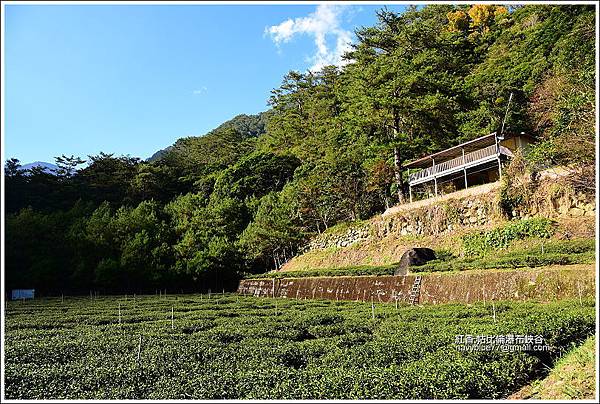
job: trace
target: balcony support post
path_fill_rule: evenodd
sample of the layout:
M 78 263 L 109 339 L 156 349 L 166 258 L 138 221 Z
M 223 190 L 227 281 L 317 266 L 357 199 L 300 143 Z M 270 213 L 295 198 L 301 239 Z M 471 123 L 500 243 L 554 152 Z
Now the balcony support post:
M 502 174 L 501 160 L 500 155 L 500 151 L 499 140 L 498 136 L 496 132 L 494 132 L 495 138 L 496 153 L 497 157 L 499 174 L 499 178 L 501 178 Z
M 409 200 L 411 204 L 412 202 L 412 187 L 409 183 Z
M 498 155 L 498 162 L 499 178 L 503 177 L 502 176 L 502 171 L 500 155 Z
M 467 174 L 466 166 L 465 153 L 464 148 L 461 148 L 462 152 L 462 160 L 464 177 L 464 181 L 465 189 L 469 188 L 468 187 Z
M 438 194 L 437 175 L 436 171 L 435 160 L 436 159 L 432 158 L 432 170 L 434 177 L 434 183 L 435 195 L 437 198 Z

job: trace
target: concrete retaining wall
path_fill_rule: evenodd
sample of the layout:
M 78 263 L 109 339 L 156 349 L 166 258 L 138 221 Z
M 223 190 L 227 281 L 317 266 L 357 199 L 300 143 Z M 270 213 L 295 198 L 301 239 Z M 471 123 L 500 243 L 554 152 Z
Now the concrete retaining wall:
M 423 275 L 419 304 L 464 303 L 487 300 L 528 300 L 532 299 L 546 301 L 568 298 L 591 297 L 595 296 L 595 272 L 590 265 L 590 269 L 571 269 L 559 268 L 495 271 L 476 271 Z M 367 301 L 384 302 L 407 301 L 415 276 L 356 276 L 268 279 L 256 279 L 242 280 L 238 288 L 238 293 L 246 295 L 303 299 L 320 299 Z

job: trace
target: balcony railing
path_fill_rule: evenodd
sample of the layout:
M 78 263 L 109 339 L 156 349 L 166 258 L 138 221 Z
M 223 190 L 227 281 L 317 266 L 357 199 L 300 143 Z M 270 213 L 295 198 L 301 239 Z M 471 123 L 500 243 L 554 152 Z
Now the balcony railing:
M 494 157 L 498 157 L 496 146 L 496 144 L 477 150 L 443 162 L 409 175 L 409 183 L 422 182 L 426 181 L 435 177 L 439 177 L 477 164 L 478 163 L 491 160 Z M 512 155 L 511 151 L 500 145 L 500 153 L 508 155 Z

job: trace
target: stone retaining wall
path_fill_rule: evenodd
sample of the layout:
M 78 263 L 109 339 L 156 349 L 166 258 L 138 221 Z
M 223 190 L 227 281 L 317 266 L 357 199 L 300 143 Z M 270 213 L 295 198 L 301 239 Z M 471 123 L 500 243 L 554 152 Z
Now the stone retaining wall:
M 390 235 L 399 236 L 413 235 L 418 236 L 425 236 L 451 232 L 460 229 L 483 227 L 505 219 L 501 214 L 498 201 L 498 187 L 490 187 L 488 193 L 472 194 L 465 194 L 457 193 L 458 196 L 467 195 L 456 199 L 445 197 L 439 200 L 433 200 L 429 205 L 421 204 L 411 209 L 400 210 L 393 214 L 387 214 L 376 217 L 367 222 L 361 222 L 355 225 L 351 225 L 344 231 L 324 233 L 312 239 L 302 252 L 332 248 L 344 248 L 359 242 L 374 239 L 382 239 Z M 560 217 L 595 216 L 595 202 L 594 195 L 577 193 L 568 197 L 556 197 L 510 212 L 513 218 L 526 219 L 530 217 L 542 215 L 546 217 Z

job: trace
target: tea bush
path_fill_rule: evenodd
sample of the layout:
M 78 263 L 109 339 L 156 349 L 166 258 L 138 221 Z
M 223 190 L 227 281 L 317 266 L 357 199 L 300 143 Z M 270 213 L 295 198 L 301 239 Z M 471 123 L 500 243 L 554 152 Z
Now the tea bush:
M 545 304 L 530 302 L 496 302 L 494 307 L 479 303 L 468 306 L 453 304 L 419 307 L 376 304 L 373 320 L 370 303 L 258 298 L 229 295 L 146 297 L 121 297 L 49 299 L 7 303 L 5 321 L 5 396 L 10 399 L 408 399 L 501 399 L 538 376 L 543 376 L 556 358 L 595 332 L 594 301 L 562 301 Z M 456 335 L 541 335 L 551 350 L 544 352 L 459 351 L 455 343 Z M 121 307 L 121 324 L 118 315 L 119 302 Z
M 247 276 L 246 279 L 259 279 L 266 278 L 270 279 L 275 278 L 319 277 L 342 276 L 357 276 L 370 275 L 374 276 L 381 275 L 392 275 L 397 267 L 396 263 L 391 265 L 375 266 L 361 266 L 337 268 L 327 268 L 303 270 L 278 272 L 272 272 Z
M 515 220 L 494 229 L 482 232 L 467 234 L 462 237 L 463 248 L 465 255 L 470 256 L 482 255 L 490 251 L 504 249 L 509 246 L 511 242 L 529 237 L 550 238 L 554 231 L 555 222 L 546 218 L 531 218 L 533 219 Z
M 558 240 L 548 241 L 538 245 L 534 245 L 526 248 L 514 248 L 504 251 L 497 251 L 493 256 L 489 254 L 484 256 L 469 256 L 462 258 L 447 256 L 428 262 L 412 269 L 416 272 L 430 272 L 457 271 L 481 269 L 490 269 L 536 267 L 552 265 L 587 264 L 595 262 L 595 240 Z

